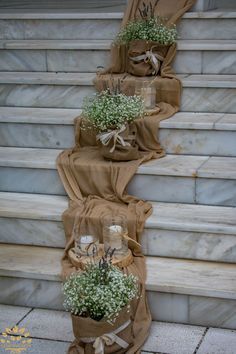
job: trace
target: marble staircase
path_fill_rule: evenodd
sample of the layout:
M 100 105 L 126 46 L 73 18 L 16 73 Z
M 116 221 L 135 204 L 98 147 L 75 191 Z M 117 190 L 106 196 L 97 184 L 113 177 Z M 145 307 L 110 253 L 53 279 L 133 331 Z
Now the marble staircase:
M 147 221 L 141 246 L 147 258 L 148 277 L 147 287 L 152 313 L 155 320 L 187 323 L 236 329 L 236 285 L 235 281 L 236 263 L 236 47 L 236 9 L 230 10 L 231 2 L 227 0 L 224 9 L 217 9 L 217 1 L 199 0 L 193 11 L 185 14 L 179 29 L 178 55 L 175 62 L 175 68 L 183 83 L 182 111 L 160 124 L 160 139 L 167 152 L 165 158 L 142 165 L 127 189 L 131 192 L 153 203 L 153 214 Z M 83 97 L 94 92 L 92 82 L 97 66 L 107 66 L 109 46 L 119 27 L 122 14 L 110 8 L 105 11 L 52 11 L 44 10 L 9 11 L 7 3 L 0 15 L 0 246 L 0 303 L 57 309 L 62 309 L 60 274 L 60 260 L 64 245 L 64 238 L 61 214 L 66 209 L 68 201 L 57 174 L 55 166 L 55 158 L 62 149 L 72 146 L 74 142 L 73 121 L 79 114 Z

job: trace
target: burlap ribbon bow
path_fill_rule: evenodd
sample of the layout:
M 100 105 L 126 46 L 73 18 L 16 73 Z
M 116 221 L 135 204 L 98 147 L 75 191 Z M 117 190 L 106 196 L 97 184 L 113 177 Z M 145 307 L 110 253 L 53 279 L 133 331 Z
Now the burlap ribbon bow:
M 114 152 L 116 145 L 117 142 L 121 144 L 123 146 L 130 146 L 130 143 L 125 141 L 121 135 L 120 135 L 124 130 L 125 132 L 126 127 L 125 125 L 121 125 L 123 126 L 119 129 L 115 130 L 110 130 L 107 132 L 101 133 L 96 136 L 97 141 L 100 140 L 103 145 L 106 146 L 109 144 L 112 138 L 114 139 L 114 142 L 112 148 L 110 149 L 110 153 Z
M 121 326 L 112 332 L 108 333 L 96 338 L 95 337 L 87 338 L 80 338 L 80 341 L 84 343 L 93 343 L 93 347 L 95 350 L 95 354 L 104 354 L 104 350 L 105 346 L 110 346 L 116 343 L 122 348 L 126 349 L 130 345 L 118 336 L 116 335 L 119 333 L 129 326 L 129 324 L 132 322 L 129 320 L 126 322 Z M 84 349 L 80 347 L 80 354 L 84 354 Z
M 145 52 L 147 53 L 133 57 L 129 57 L 132 61 L 137 62 L 143 61 L 146 63 L 150 63 L 153 69 L 152 74 L 153 75 L 157 75 L 160 69 L 161 62 L 165 59 L 160 55 L 156 53 L 153 53 L 153 49 L 156 47 L 154 46 L 149 50 Z

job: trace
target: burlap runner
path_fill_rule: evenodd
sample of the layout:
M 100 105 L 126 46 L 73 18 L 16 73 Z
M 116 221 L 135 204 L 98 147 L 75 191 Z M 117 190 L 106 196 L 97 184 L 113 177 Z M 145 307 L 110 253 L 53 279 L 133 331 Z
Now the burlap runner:
M 140 241 L 145 222 L 152 212 L 152 207 L 150 203 L 140 200 L 126 192 L 127 186 L 136 172 L 140 164 L 151 159 L 164 156 L 164 152 L 158 140 L 158 129 L 160 121 L 169 117 L 179 110 L 181 85 L 172 72 L 170 66 L 171 58 L 164 67 L 162 75 L 165 71 L 164 77 L 156 77 L 155 84 L 157 88 L 157 101 L 160 108 L 160 114 L 135 121 L 136 141 L 139 152 L 139 158 L 135 160 L 119 162 L 111 162 L 104 159 L 100 152 L 96 142 L 95 133 L 86 131 L 81 129 L 81 118 L 76 119 L 75 123 L 76 129 L 75 133 L 76 143 L 74 148 L 66 150 L 60 154 L 57 160 L 58 171 L 66 191 L 70 199 L 69 208 L 64 212 L 62 217 L 65 229 L 66 245 L 62 263 L 62 278 L 64 279 L 72 272 L 76 270 L 68 256 L 68 251 L 74 246 L 73 229 L 75 222 L 83 232 L 85 229 L 88 234 L 97 234 L 102 242 L 102 217 L 108 214 L 114 215 L 121 214 L 127 217 L 129 238 Z M 138 276 L 141 290 L 141 297 L 132 303 L 131 313 L 132 327 L 132 338 L 130 346 L 126 353 L 131 354 L 138 353 L 148 335 L 151 322 L 151 317 L 145 294 L 145 284 L 146 278 L 145 259 L 139 247 L 132 249 L 134 262 L 123 270 L 128 273 L 132 273 Z M 159 0 L 157 9 L 162 15 L 177 19 L 193 4 L 195 0 Z M 135 78 L 121 73 L 116 76 L 123 76 L 122 90 L 128 94 L 133 94 L 135 87 Z M 134 0 L 129 2 L 124 18 L 124 24 L 129 18 L 133 18 L 136 13 L 140 1 Z M 111 75 L 107 73 L 96 80 L 96 86 L 98 90 L 103 90 L 104 80 L 109 86 L 111 82 Z M 70 354 L 79 353 L 75 341 L 69 350 Z M 106 353 L 123 353 L 123 349 L 115 348 L 112 352 L 106 347 Z M 94 353 L 89 343 L 85 349 L 84 354 Z M 80 327 L 75 328 L 77 338 L 81 336 Z M 172 51 L 176 52 L 171 45 Z M 77 321 L 74 321 L 76 327 Z

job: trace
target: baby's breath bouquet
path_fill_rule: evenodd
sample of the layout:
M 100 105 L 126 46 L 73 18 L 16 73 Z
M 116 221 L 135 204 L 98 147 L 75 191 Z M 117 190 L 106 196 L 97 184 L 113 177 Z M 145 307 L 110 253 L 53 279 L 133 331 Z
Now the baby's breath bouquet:
M 127 71 L 131 74 L 137 76 L 144 76 L 157 75 L 160 71 L 162 64 L 167 56 L 170 46 L 176 42 L 177 38 L 177 34 L 176 25 L 168 23 L 167 19 L 155 16 L 155 6 L 153 6 L 151 1 L 149 5 L 143 3 L 143 8 L 139 8 L 140 17 L 127 23 L 120 31 L 115 39 L 114 44 L 123 45 L 127 46 L 128 64 Z
M 137 40 L 144 40 L 148 41 L 157 42 L 162 45 L 170 45 L 176 42 L 177 34 L 176 25 L 172 24 L 173 25 L 167 25 L 165 20 L 159 17 L 152 17 L 143 19 L 143 18 L 128 22 L 126 26 L 120 30 L 115 40 L 116 43 L 124 44 L 128 44 L 132 41 Z
M 127 275 L 107 261 L 104 260 L 98 263 L 91 263 L 87 265 L 85 271 L 72 274 L 65 283 L 63 287 L 65 298 L 64 304 L 65 308 L 75 315 L 83 317 L 88 317 L 96 321 L 100 321 L 102 319 L 110 322 L 114 321 L 124 307 L 129 307 L 131 300 L 138 296 L 138 286 L 137 279 L 133 274 Z
M 123 125 L 131 122 L 140 117 L 144 114 L 144 104 L 142 98 L 139 96 L 127 96 L 121 93 L 113 94 L 109 89 L 98 93 L 91 97 L 85 98 L 82 109 L 83 111 L 83 116 L 92 128 L 96 130 L 97 133 L 101 133 L 116 129 L 121 129 Z
M 141 96 L 128 96 L 122 93 L 118 90 L 114 91 L 109 89 L 108 89 L 96 94 L 92 97 L 85 99 L 83 105 L 83 119 L 85 128 L 92 128 L 96 133 L 96 137 L 101 154 L 104 158 L 115 161 L 125 161 L 137 159 L 139 158 L 138 146 L 136 143 L 136 128 L 134 122 L 135 120 L 144 116 L 144 102 Z

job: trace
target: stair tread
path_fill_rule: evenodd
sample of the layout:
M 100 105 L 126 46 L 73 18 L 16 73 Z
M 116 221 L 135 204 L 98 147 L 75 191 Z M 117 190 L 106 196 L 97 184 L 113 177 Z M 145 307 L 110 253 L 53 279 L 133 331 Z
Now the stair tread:
M 236 208 L 232 207 L 225 207 L 189 204 L 167 203 L 152 202 L 153 208 L 153 213 L 146 221 L 146 228 L 185 231 L 205 232 L 236 235 Z M 27 219 L 38 220 L 61 221 L 61 216 L 63 212 L 68 206 L 68 198 L 65 196 L 58 196 L 34 194 L 22 193 L 16 193 L 0 192 L 0 217 L 20 218 Z
M 22 11 L 14 9 L 15 10 L 10 11 L 6 9 L 1 9 L 0 19 L 79 19 L 83 20 L 90 19 L 97 20 L 117 19 L 121 20 L 123 17 L 123 12 L 86 12 L 65 10 L 61 11 L 49 10 L 37 10 L 39 11 L 26 9 Z M 223 8 L 219 10 L 214 10 L 202 12 L 188 12 L 184 14 L 183 19 L 209 19 L 216 18 L 220 19 L 229 18 L 236 18 L 236 11 Z
M 95 73 L 75 73 L 39 72 L 0 72 L 0 84 L 18 84 L 57 85 L 72 85 L 91 86 L 95 77 Z M 226 88 L 236 88 L 236 75 L 194 75 L 190 75 L 184 74 L 178 76 L 182 81 L 183 87 L 193 87 Z
M 8 107 L 0 107 L 0 123 L 19 123 L 42 124 L 72 125 L 74 123 L 74 119 L 82 113 L 81 109 L 48 108 Z M 160 122 L 160 128 L 181 129 L 220 130 L 236 130 L 236 114 L 210 113 L 179 112 L 167 119 Z
M 236 299 L 236 279 L 235 277 L 236 265 L 232 264 L 225 264 L 216 262 L 196 261 L 155 257 L 147 257 L 147 280 L 146 284 L 147 290 L 164 292 L 188 294 L 202 296 Z M 63 252 L 61 249 L 43 247 L 2 244 L 0 250 L 0 274 L 1 276 L 60 281 L 60 274 L 61 266 L 60 262 Z
M 48 49 L 55 50 L 53 49 L 64 50 L 73 50 L 77 49 L 84 50 L 109 50 L 112 42 L 112 40 L 108 39 L 102 39 L 74 40 L 58 40 L 54 39 L 48 40 L 43 40 L 39 39 L 35 40 L 27 39 L 29 40 L 12 40 L 4 39 L 0 41 L 0 49 L 23 49 L 27 50 L 38 49 Z M 227 50 L 230 51 L 236 50 L 236 40 L 222 40 L 214 39 L 208 40 L 198 39 L 194 40 L 178 40 L 178 50 L 190 50 L 223 51 Z
M 168 176 L 197 177 L 206 178 L 236 179 L 236 157 L 216 157 L 189 155 L 167 155 L 160 159 L 154 159 L 141 165 L 138 169 L 137 174 L 147 175 Z M 56 149 L 26 148 L 4 147 L 0 147 L 0 166 L 5 167 L 26 168 L 49 169 L 56 169 L 56 158 L 62 150 Z

